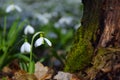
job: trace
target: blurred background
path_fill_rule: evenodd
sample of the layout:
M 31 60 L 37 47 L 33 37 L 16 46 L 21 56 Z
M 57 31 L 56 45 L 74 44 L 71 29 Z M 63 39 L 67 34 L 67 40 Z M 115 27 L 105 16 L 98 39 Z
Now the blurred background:
M 53 45 L 54 46 L 50 47 L 47 45 L 43 45 L 34 49 L 33 51 L 35 55 L 35 60 L 38 61 L 38 60 L 42 62 L 45 65 L 57 68 L 59 68 L 59 69 L 64 66 L 65 59 L 66 57 L 67 51 L 69 51 L 71 46 L 72 46 L 72 41 L 74 38 L 74 34 L 76 30 L 81 26 L 80 21 L 82 16 L 83 10 L 83 6 L 81 2 L 81 0 L 0 0 L 0 39 L 2 39 L 4 28 L 5 24 L 6 26 L 6 35 L 11 35 L 10 31 L 9 31 L 13 25 L 17 27 L 21 22 L 26 21 L 23 26 L 23 27 L 19 33 L 20 34 L 15 34 L 18 36 L 16 36 L 14 41 L 10 47 L 9 45 L 9 48 L 10 54 L 14 54 L 20 52 L 20 48 L 23 42 L 24 42 L 22 34 L 23 35 L 24 35 L 23 32 L 25 26 L 29 24 L 35 28 L 35 32 L 41 31 L 45 32 L 45 37 L 49 39 L 52 43 Z M 9 13 L 6 12 L 6 8 L 12 4 L 19 6 L 21 10 L 21 12 L 17 11 L 13 11 Z M 30 43 L 32 35 L 29 35 L 28 40 Z M 2 47 L 0 49 L 1 54 L 5 51 L 2 51 Z M 2 46 L 2 41 L 0 41 L 0 46 Z M 8 39 L 5 41 L 10 41 Z M 7 42 L 6 42 L 7 46 L 8 46 Z M 6 18 L 6 22 L 5 20 Z M 15 29 L 14 31 L 16 31 Z M 12 37 L 14 37 L 13 35 Z

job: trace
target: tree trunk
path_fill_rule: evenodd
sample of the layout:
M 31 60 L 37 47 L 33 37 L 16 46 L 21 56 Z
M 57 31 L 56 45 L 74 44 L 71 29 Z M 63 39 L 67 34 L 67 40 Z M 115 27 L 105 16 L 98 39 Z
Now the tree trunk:
M 105 80 L 119 80 L 120 78 L 120 71 L 118 71 L 120 68 L 120 0 L 82 0 L 84 6 L 84 10 L 83 17 L 81 21 L 82 26 L 78 29 L 75 35 L 74 41 L 73 45 L 71 49 L 68 53 L 65 67 L 65 71 L 75 72 L 80 71 L 86 73 L 86 79 L 90 80 L 93 79 L 98 80 L 102 80 L 102 78 L 105 78 Z

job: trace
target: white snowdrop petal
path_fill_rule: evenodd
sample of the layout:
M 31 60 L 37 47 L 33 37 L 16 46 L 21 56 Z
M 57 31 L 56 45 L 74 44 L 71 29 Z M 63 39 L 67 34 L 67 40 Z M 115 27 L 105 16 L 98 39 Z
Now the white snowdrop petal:
M 35 47 L 41 46 L 42 45 L 44 40 L 43 37 L 41 37 L 35 41 Z
M 43 39 L 46 41 L 49 46 L 52 46 L 52 43 L 50 42 L 51 41 L 46 38 Z
M 27 26 L 24 30 L 24 34 L 27 35 L 28 33 L 28 31 Z
M 20 49 L 20 52 L 23 53 L 29 53 L 31 48 L 30 44 L 28 42 L 24 42 Z
M 49 19 L 43 15 L 41 14 L 37 14 L 39 13 L 35 14 L 35 17 L 38 18 L 38 19 L 41 23 L 45 25 L 49 23 Z
M 7 14 L 8 13 L 14 10 L 15 8 L 13 4 L 11 5 L 9 5 L 6 9 Z
M 23 44 L 20 49 L 20 52 L 22 53 L 26 52 L 24 50 L 24 44 Z
M 9 5 L 6 9 L 7 14 L 8 13 L 14 10 L 17 10 L 18 12 L 22 12 L 22 10 L 18 5 L 13 4 Z
M 34 32 L 34 28 L 31 26 L 29 25 L 28 24 L 24 30 L 24 34 L 26 35 L 29 34 L 33 34 Z
M 32 27 L 29 28 L 29 33 L 33 34 L 34 32 L 34 28 Z
M 15 9 L 19 12 L 22 12 L 22 10 L 19 6 L 15 5 Z
M 25 42 L 24 46 L 25 52 L 29 53 L 31 48 L 30 44 L 27 42 Z

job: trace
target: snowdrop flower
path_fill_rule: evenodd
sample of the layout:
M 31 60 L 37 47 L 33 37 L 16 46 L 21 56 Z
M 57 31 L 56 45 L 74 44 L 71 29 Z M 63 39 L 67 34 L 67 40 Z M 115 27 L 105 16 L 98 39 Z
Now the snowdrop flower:
M 73 18 L 71 17 L 61 17 L 58 22 L 57 21 L 54 25 L 55 28 L 64 27 L 67 25 L 71 25 L 72 21 L 73 23 Z
M 31 49 L 31 45 L 27 42 L 24 42 L 20 49 L 20 52 L 23 53 L 30 53 Z
M 49 19 L 48 18 L 49 16 L 48 15 L 36 14 L 35 13 L 35 17 L 38 18 L 38 19 L 41 23 L 45 25 L 49 23 Z
M 29 34 L 33 34 L 34 33 L 34 29 L 31 25 L 27 25 L 25 29 L 24 28 L 24 33 L 25 35 Z
M 48 19 L 51 19 L 52 18 L 52 14 L 48 13 L 45 13 L 42 15 Z
M 77 23 L 74 27 L 76 31 L 81 25 L 81 23 L 80 23 L 78 25 Z
M 40 45 L 44 44 L 44 40 L 49 46 L 52 46 L 52 42 L 51 44 L 50 40 L 46 39 L 48 38 L 41 37 L 39 38 L 35 41 L 35 47 L 42 46 Z
M 59 19 L 58 23 L 63 24 L 68 24 L 66 25 L 72 24 L 70 23 L 74 20 L 73 19 L 72 17 L 63 17 Z
M 22 10 L 18 5 L 13 4 L 9 5 L 6 9 L 7 14 L 8 13 L 14 10 L 17 10 L 18 12 L 22 12 Z
M 61 24 L 60 25 L 57 21 L 54 25 L 55 28 L 60 28 Z
M 57 38 L 58 37 L 57 34 L 54 33 L 54 32 L 50 32 L 49 31 L 48 36 L 52 38 Z

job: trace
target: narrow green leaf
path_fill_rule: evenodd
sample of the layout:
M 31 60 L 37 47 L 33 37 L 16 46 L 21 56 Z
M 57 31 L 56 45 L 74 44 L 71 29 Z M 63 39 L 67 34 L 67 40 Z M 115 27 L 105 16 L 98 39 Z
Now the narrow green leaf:
M 20 53 L 16 54 L 15 53 L 14 57 L 21 59 L 24 61 L 28 62 L 29 61 L 29 57 L 26 56 Z
M 18 26 L 18 22 L 14 22 L 13 26 L 10 29 L 8 33 L 7 39 L 8 39 L 8 45 L 9 47 L 12 46 L 16 40 L 20 31 L 23 29 L 23 26 L 24 26 L 25 22 L 23 22 Z M 18 27 L 17 26 L 18 26 Z
M 27 71 L 28 71 L 28 67 L 26 63 L 24 62 L 20 62 L 20 64 L 19 64 L 21 69 Z

